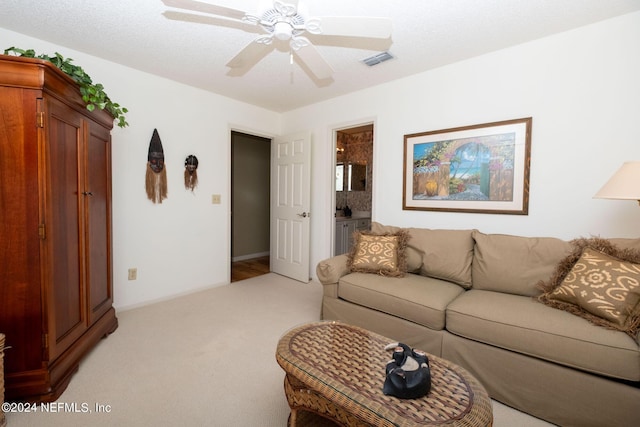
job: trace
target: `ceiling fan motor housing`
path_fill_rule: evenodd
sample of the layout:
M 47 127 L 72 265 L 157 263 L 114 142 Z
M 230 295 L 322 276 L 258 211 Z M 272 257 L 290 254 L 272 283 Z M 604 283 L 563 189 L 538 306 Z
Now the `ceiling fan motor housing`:
M 261 17 L 260 24 L 266 31 L 273 34 L 276 39 L 285 41 L 304 32 L 305 31 L 298 28 L 304 28 L 305 19 L 302 16 L 296 13 L 288 16 L 284 15 L 279 11 L 275 9 L 268 9 Z
M 287 22 L 276 22 L 274 26 L 274 30 L 273 34 L 277 39 L 286 41 L 290 39 L 292 35 L 293 29 L 291 25 Z

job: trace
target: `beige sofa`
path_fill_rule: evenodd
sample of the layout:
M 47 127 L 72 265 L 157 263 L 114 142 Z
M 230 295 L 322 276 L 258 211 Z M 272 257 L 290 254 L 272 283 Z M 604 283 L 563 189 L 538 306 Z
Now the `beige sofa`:
M 534 297 L 542 292 L 536 285 L 549 279 L 559 262 L 572 252 L 573 244 L 556 238 L 537 238 L 483 233 L 476 230 L 441 230 L 410 228 L 406 254 L 409 274 L 399 278 L 350 271 L 345 254 L 319 262 L 316 273 L 323 286 L 322 318 L 342 321 L 357 325 L 455 362 L 472 372 L 485 386 L 493 399 L 532 415 L 562 426 L 640 426 L 640 342 L 626 333 L 597 326 L 578 316 L 540 303 Z M 640 239 L 609 239 L 621 247 L 640 249 Z M 372 232 L 379 233 L 396 232 L 399 228 L 372 223 Z

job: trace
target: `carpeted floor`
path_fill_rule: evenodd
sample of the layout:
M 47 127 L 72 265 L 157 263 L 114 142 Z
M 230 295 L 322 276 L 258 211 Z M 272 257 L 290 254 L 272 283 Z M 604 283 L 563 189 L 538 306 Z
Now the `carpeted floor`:
M 6 413 L 8 427 L 42 426 L 234 426 L 285 427 L 289 411 L 283 390 L 284 373 L 275 361 L 275 347 L 280 336 L 291 327 L 319 319 L 322 286 L 315 282 L 304 284 L 270 273 L 265 275 L 144 307 L 118 313 L 120 327 L 117 331 L 99 344 L 83 362 L 60 399 L 45 412 L 39 407 L 37 413 Z M 494 402 L 494 427 L 539 427 L 551 425 Z

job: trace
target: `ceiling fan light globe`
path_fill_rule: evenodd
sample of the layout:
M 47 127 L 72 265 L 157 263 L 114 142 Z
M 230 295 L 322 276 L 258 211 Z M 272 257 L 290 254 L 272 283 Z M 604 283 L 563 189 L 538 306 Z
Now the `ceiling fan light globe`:
M 291 39 L 292 35 L 292 30 L 293 30 L 291 25 L 285 22 L 277 22 L 274 26 L 274 35 L 277 39 L 285 41 Z

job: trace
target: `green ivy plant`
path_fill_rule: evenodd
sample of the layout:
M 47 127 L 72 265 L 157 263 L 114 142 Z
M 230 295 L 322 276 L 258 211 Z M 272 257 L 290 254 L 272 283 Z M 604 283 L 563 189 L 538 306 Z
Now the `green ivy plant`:
M 72 64 L 72 58 L 65 58 L 56 52 L 54 57 L 43 54 L 36 56 L 34 49 L 24 50 L 13 47 L 4 50 L 4 54 L 8 55 L 12 53 L 17 56 L 42 59 L 50 62 L 78 83 L 83 100 L 86 104 L 87 110 L 94 112 L 95 108 L 102 109 L 106 109 L 117 121 L 118 126 L 123 128 L 129 126 L 124 115 L 128 112 L 127 108 L 121 106 L 117 103 L 112 102 L 105 92 L 102 84 L 94 84 L 90 76 L 79 66 Z

